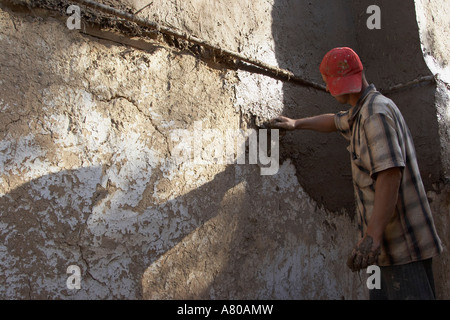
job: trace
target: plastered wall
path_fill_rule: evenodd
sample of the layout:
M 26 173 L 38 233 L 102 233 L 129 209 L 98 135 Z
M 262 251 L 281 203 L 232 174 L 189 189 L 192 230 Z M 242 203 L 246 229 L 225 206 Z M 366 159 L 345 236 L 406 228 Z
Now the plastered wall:
M 339 110 L 332 98 L 326 94 L 247 71 L 230 69 L 213 60 L 201 59 L 160 39 L 146 39 L 113 33 L 89 24 L 80 31 L 67 29 L 64 4 L 57 7 L 46 1 L 17 1 L 18 6 L 2 0 L 0 15 L 0 42 L 4 52 L 0 60 L 0 213 L 0 297 L 9 299 L 367 299 L 364 278 L 350 272 L 345 265 L 346 257 L 357 240 L 345 142 L 337 135 L 298 133 L 283 135 L 280 140 L 280 164 L 278 174 L 264 177 L 258 164 L 194 164 L 192 158 L 181 161 L 175 156 L 179 150 L 190 146 L 199 122 L 204 130 L 215 129 L 218 136 L 227 134 L 227 130 L 255 130 L 255 118 L 266 119 L 281 113 L 297 117 Z M 362 48 L 354 26 L 358 23 L 354 11 L 346 10 L 345 1 L 314 5 L 306 1 L 266 1 L 257 5 L 251 2 L 197 1 L 155 1 L 139 15 L 187 31 L 229 49 L 293 71 L 319 83 L 318 64 L 326 51 L 340 44 Z M 81 289 L 70 289 L 67 285 L 67 266 L 79 266 L 81 273 Z M 446 258 L 438 261 L 440 297 L 448 297 Z M 103 2 L 135 12 L 147 5 L 146 0 Z M 448 220 L 448 205 L 444 193 L 433 191 L 434 207 Z M 202 155 L 209 160 L 214 151 L 210 140 L 203 143 Z M 191 139 L 175 140 L 173 134 L 181 131 Z M 435 157 L 440 168 L 443 157 L 438 153 Z M 441 122 L 432 119 L 436 133 Z M 131 38 L 135 46 L 126 45 Z

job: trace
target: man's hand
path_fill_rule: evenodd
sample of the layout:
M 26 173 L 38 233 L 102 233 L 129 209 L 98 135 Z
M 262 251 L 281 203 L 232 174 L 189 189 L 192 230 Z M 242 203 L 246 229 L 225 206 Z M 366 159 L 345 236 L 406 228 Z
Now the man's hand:
M 380 243 L 374 243 L 373 239 L 370 235 L 366 235 L 362 240 L 360 240 L 348 258 L 347 262 L 347 266 L 354 272 L 364 269 L 371 265 L 377 264 L 381 248 L 380 247 Z
M 273 118 L 270 122 L 270 127 L 274 128 L 275 129 L 282 129 L 290 131 L 292 131 L 296 129 L 296 120 L 295 120 L 282 116 L 279 117 L 274 119 Z

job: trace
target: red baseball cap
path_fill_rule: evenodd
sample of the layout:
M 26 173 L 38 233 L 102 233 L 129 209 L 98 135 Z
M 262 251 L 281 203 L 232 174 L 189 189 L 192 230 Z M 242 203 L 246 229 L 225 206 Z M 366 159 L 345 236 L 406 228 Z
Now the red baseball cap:
M 329 91 L 330 91 L 331 95 L 336 96 L 352 93 L 360 93 L 362 86 L 362 76 L 363 66 L 358 55 L 350 48 L 346 47 L 341 47 L 337 48 L 334 48 L 325 55 L 320 66 L 320 72 L 325 77 Z

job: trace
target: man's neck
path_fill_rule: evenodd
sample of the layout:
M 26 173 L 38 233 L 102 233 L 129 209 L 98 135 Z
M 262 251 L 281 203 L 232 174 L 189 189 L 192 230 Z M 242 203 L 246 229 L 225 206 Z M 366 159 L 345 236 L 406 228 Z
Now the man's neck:
M 364 79 L 363 79 L 361 91 L 358 93 L 352 94 L 350 95 L 349 104 L 353 107 L 355 107 L 362 95 L 369 86 L 368 82 Z

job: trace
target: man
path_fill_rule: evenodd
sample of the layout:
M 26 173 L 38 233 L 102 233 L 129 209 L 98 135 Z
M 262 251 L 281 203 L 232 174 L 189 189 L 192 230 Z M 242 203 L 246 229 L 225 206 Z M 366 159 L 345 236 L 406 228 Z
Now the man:
M 349 148 L 351 159 L 352 176 L 356 200 L 361 239 L 356 245 L 348 258 L 347 264 L 352 271 L 358 271 L 374 264 L 379 265 L 381 270 L 381 290 L 370 290 L 370 299 L 435 299 L 434 282 L 430 259 L 442 251 L 441 242 L 436 232 L 431 212 L 419 171 L 412 138 L 408 128 L 399 110 L 394 102 L 379 93 L 373 85 L 369 85 L 364 75 L 362 64 L 357 54 L 351 48 L 335 48 L 326 54 L 320 66 L 320 71 L 330 93 L 339 103 L 352 105 L 351 109 L 334 114 L 325 114 L 309 118 L 295 119 L 281 117 L 271 120 L 272 128 L 290 130 L 303 129 L 321 132 L 340 132 L 350 143 Z

